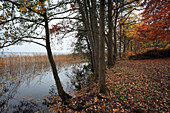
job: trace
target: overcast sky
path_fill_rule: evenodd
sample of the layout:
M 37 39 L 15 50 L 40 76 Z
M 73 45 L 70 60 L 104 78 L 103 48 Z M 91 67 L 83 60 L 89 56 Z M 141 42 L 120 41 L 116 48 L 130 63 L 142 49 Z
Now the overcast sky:
M 32 43 L 24 43 L 21 45 L 15 45 L 1 49 L 0 50 L 1 53 L 2 51 L 5 52 L 46 52 L 46 51 L 45 47 L 43 47 L 39 45 Z M 53 52 L 72 52 L 73 48 L 71 45 L 72 45 L 72 42 L 75 42 L 75 38 L 73 37 L 76 35 L 72 35 L 68 37 L 64 39 L 63 38 L 62 44 L 58 44 L 57 42 L 52 45 L 52 47 L 51 47 Z M 54 20 L 50 22 L 49 25 L 51 28 L 51 25 L 56 23 L 57 22 L 62 21 L 60 20 Z M 46 33 L 44 32 L 40 35 L 44 35 Z M 63 37 L 61 36 L 63 35 L 59 36 L 57 37 Z M 57 0 L 52 0 L 55 1 Z
M 24 43 L 21 45 L 15 45 L 1 49 L 0 50 L 1 53 L 2 51 L 5 52 L 46 52 L 46 51 L 45 47 L 32 43 Z M 51 47 L 53 52 L 71 52 L 73 49 L 73 47 L 71 47 L 72 41 L 73 43 L 73 39 L 72 37 L 68 37 L 65 39 L 63 39 L 63 43 L 61 44 L 57 44 L 57 43 L 52 45 L 52 47 Z
M 39 45 L 31 43 L 24 43 L 21 45 L 16 45 L 1 49 L 0 48 L 0 52 L 4 51 L 5 52 L 46 52 L 46 49 L 43 47 Z M 63 40 L 63 44 L 57 44 L 57 42 L 54 46 L 53 44 L 52 51 L 55 52 L 71 52 L 73 50 L 73 46 L 72 48 L 71 45 L 73 41 L 73 39 L 75 43 L 75 39 L 73 38 L 74 36 L 71 37 L 67 37 L 67 38 Z M 50 25 L 53 25 L 51 24 L 56 23 L 56 19 L 55 22 L 51 22 Z M 137 10 L 135 13 L 139 14 L 139 13 Z M 141 11 L 140 12 L 141 14 Z

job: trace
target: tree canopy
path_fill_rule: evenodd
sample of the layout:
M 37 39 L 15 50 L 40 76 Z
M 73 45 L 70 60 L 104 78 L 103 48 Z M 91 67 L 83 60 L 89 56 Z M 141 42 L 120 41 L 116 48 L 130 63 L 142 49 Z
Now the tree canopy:
M 156 41 L 154 40 L 160 41 L 165 40 L 169 41 L 170 34 L 169 30 L 170 22 L 169 17 L 170 19 L 169 11 L 170 9 L 169 4 L 170 6 L 169 0 L 146 0 L 146 2 L 142 5 L 146 5 L 145 8 L 144 12 L 142 14 L 143 19 L 141 21 L 142 24 L 138 27 L 137 26 L 136 33 L 136 40 L 151 41 Z

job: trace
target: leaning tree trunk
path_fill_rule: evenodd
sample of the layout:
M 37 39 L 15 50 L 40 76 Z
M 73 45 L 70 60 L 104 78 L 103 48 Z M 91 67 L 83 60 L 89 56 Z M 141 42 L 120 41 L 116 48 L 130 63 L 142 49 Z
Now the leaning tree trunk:
M 84 27 L 84 28 L 86 31 L 87 37 L 89 41 L 91 49 L 92 54 L 91 58 L 92 57 L 91 59 L 94 59 L 92 61 L 93 67 L 92 65 L 94 72 L 95 78 L 98 78 L 96 77 L 97 73 L 96 75 L 97 72 L 96 67 L 96 57 L 95 50 L 96 52 L 95 44 L 94 40 L 95 41 L 93 37 L 91 28 L 90 24 L 89 20 L 90 22 L 89 17 L 89 13 L 87 7 L 87 1 L 83 1 L 84 5 L 83 7 L 82 2 L 81 4 L 80 0 L 77 0 L 78 3 L 80 8 L 79 7 L 80 14 L 81 14 Z
M 58 93 L 61 98 L 63 102 L 65 102 L 72 97 L 64 91 L 59 78 L 57 70 L 56 65 L 53 58 L 51 49 L 50 44 L 50 36 L 49 31 L 48 20 L 46 12 L 45 12 L 43 16 L 44 16 L 45 23 L 45 27 L 46 39 L 46 48 L 48 56 L 48 58 L 52 68 L 52 70 L 56 84 L 58 91 Z
M 91 25 L 93 23 L 90 21 L 90 17 L 89 10 L 86 8 L 88 7 L 88 3 L 87 2 L 89 1 L 85 0 L 84 3 L 85 14 L 84 12 L 85 16 L 85 18 L 83 18 L 85 23 L 83 24 L 85 24 L 85 28 L 87 31 L 87 33 L 91 47 L 93 60 L 93 66 L 94 70 L 95 80 L 97 78 L 97 74 L 96 74 L 98 70 L 97 69 L 96 60 L 97 58 L 96 53 L 95 40 L 93 36 L 93 35 L 92 31 L 93 33 Z
M 90 60 L 92 68 L 91 69 L 91 70 L 94 74 L 93 61 L 92 52 L 89 41 L 86 35 L 85 37 L 87 44 L 90 56 Z
M 105 27 L 104 20 L 105 10 L 104 12 L 105 6 L 105 0 L 101 0 L 100 3 L 100 31 L 99 46 L 99 50 L 100 48 L 99 53 L 99 83 L 98 87 L 99 93 L 104 93 L 104 94 L 106 93 L 105 78 Z

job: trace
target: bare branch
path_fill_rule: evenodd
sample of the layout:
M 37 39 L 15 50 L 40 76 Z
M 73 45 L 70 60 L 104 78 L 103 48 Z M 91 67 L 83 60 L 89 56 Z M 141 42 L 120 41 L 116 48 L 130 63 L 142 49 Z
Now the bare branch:
M 133 3 L 137 1 L 140 1 L 138 0 L 134 0 L 130 2 L 128 2 L 122 5 L 115 9 L 119 10 L 118 9 L 120 8 Z
M 74 10 L 70 9 L 69 9 L 67 10 L 62 12 L 56 13 L 53 14 L 48 17 L 52 17 L 56 15 L 63 14 Z M 75 9 L 78 10 L 78 8 Z
M 1 46 L 0 44 L 0 48 L 8 47 L 15 44 L 20 41 L 22 40 L 20 39 L 13 41 L 7 41 Z M 8 43 L 10 44 L 7 44 Z M 6 44 L 8 45 L 5 45 Z
M 45 38 L 42 38 L 30 36 L 25 36 L 20 38 L 23 38 L 21 39 L 26 38 L 30 38 L 40 40 L 45 40 Z
M 55 17 L 50 19 L 49 18 L 49 22 L 56 19 L 69 19 L 78 20 L 82 21 L 82 19 L 74 17 Z
M 19 17 L 14 17 L 14 19 L 26 20 L 27 21 L 35 23 L 44 27 L 44 25 L 40 23 L 38 23 L 36 22 L 40 20 L 31 20 L 27 18 Z M 42 22 L 44 21 L 43 19 Z
M 32 40 L 22 40 L 24 39 L 20 40 L 24 42 L 29 42 L 37 44 L 42 46 L 46 48 L 46 46 L 40 43 L 36 42 Z
M 0 23 L 0 25 L 7 23 L 11 21 L 15 20 L 15 18 L 11 18 L 13 19 L 7 20 L 5 21 Z
M 53 7 L 49 8 L 47 8 L 48 12 L 50 10 L 56 9 L 58 7 L 62 6 L 63 4 L 68 5 L 66 4 L 76 3 L 72 1 L 73 2 L 66 2 L 62 1 L 62 2 L 57 3 L 59 4 L 54 4 Z

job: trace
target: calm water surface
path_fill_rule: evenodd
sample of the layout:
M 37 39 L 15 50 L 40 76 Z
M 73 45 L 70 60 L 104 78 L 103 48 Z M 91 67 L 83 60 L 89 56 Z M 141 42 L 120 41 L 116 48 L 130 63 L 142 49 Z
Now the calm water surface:
M 49 94 L 53 95 L 57 94 L 57 89 L 55 85 L 55 81 L 51 70 L 47 70 L 49 71 L 42 72 L 38 72 L 35 74 L 26 75 L 22 76 L 17 79 L 13 80 L 14 79 L 6 80 L 5 80 L 1 78 L 0 83 L 1 87 L 0 92 L 0 112 L 5 113 L 22 113 L 29 112 L 27 113 L 39 111 L 49 112 L 48 109 L 47 105 L 44 104 L 40 102 L 35 101 L 38 100 L 43 100 L 47 98 L 43 96 L 45 96 Z M 74 77 L 73 70 L 75 70 L 77 68 L 81 68 L 81 66 L 86 65 L 88 64 L 86 63 L 82 63 L 80 64 L 68 65 L 59 69 L 59 74 L 61 82 L 65 91 L 68 92 L 75 90 L 75 86 L 73 86 L 70 77 Z

